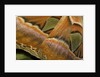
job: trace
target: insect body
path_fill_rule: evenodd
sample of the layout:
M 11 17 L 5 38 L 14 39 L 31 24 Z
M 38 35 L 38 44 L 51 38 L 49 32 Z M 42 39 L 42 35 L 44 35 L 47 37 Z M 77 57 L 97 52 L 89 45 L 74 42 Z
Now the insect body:
M 63 16 L 58 18 L 60 18 L 59 22 L 56 25 L 50 32 L 49 34 L 46 33 L 41 30 L 43 28 L 43 24 L 42 22 L 42 27 L 40 28 L 36 25 L 34 25 L 28 22 L 24 22 L 26 21 L 21 17 L 17 17 L 16 20 L 16 38 L 17 48 L 22 49 L 29 52 L 30 54 L 35 56 L 41 59 L 54 60 L 80 60 L 79 56 L 76 55 L 76 51 L 74 54 L 71 50 L 71 42 L 70 38 L 71 33 L 76 32 L 80 33 L 82 37 L 83 33 L 82 32 L 82 25 L 81 27 L 79 23 L 78 25 L 72 23 L 70 20 L 70 17 L 66 16 Z M 45 23 L 50 17 L 51 16 L 49 16 L 44 18 L 42 18 Z

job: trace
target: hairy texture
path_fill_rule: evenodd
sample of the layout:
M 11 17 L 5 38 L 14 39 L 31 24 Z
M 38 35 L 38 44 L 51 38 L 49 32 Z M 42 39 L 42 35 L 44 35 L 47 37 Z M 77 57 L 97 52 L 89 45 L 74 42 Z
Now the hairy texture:
M 70 37 L 71 33 L 75 33 L 76 32 L 80 33 L 83 38 L 83 29 L 81 25 L 83 25 L 79 23 L 81 23 L 80 18 L 81 17 L 76 17 L 76 18 L 74 17 L 70 18 L 74 20 L 72 21 L 71 22 L 68 16 L 63 16 L 60 20 L 56 26 L 52 31 L 49 36 L 50 38 L 53 37 L 58 38 L 56 39 L 62 40 L 66 43 L 68 44 L 70 49 L 72 48 L 71 45 L 72 47 L 71 42 L 71 38 Z M 82 50 L 81 54 L 83 52 Z M 80 56 L 76 55 L 79 57 L 80 57 Z M 75 23 L 78 22 L 77 24 Z M 81 40 L 80 43 L 82 42 Z M 81 57 L 81 58 L 82 58 L 83 57 Z
M 38 27 L 29 25 L 30 24 L 25 23 L 23 19 L 21 17 L 17 17 L 16 26 L 16 37 L 17 43 L 22 43 L 29 46 L 31 45 L 33 47 L 38 47 L 48 36 L 48 35 L 42 32 Z
M 70 38 L 70 33 L 69 35 L 70 31 L 70 27 L 68 27 L 72 24 L 71 23 L 69 20 L 68 16 L 63 16 L 59 21 L 55 27 L 51 32 L 49 36 L 51 39 L 53 37 L 64 40 L 65 42 L 70 43 L 68 41 Z
M 22 17 L 17 17 L 16 22 L 16 41 L 17 45 L 16 43 L 18 49 L 20 49 L 24 50 L 34 56 L 43 60 L 80 60 L 80 58 L 83 58 L 83 52 L 82 47 L 83 49 L 83 45 L 82 41 L 79 42 L 77 46 L 78 47 L 74 47 L 75 52 L 72 52 L 71 47 L 71 46 L 75 46 L 70 44 L 72 44 L 75 43 L 71 37 L 72 32 L 73 33 L 75 33 L 77 32 L 81 34 L 79 35 L 83 37 L 83 35 L 82 22 L 80 18 L 80 17 L 76 16 L 78 17 L 70 16 L 71 17 L 67 16 L 20 16 Z M 49 24 L 50 27 L 48 29 L 44 30 L 45 27 L 49 27 L 47 26 L 45 26 L 47 19 L 48 21 L 50 17 L 53 17 L 59 19 L 59 20 L 55 26 L 54 23 L 51 27 Z M 45 33 L 41 30 L 43 30 L 47 33 Z M 37 23 L 34 25 L 32 24 Z M 81 37 L 80 39 L 82 39 Z
M 62 60 L 60 59 L 67 60 L 76 60 L 80 59 L 76 57 L 70 50 L 67 44 L 66 44 L 62 41 L 60 41 L 54 38 L 49 38 L 45 40 L 41 45 L 39 51 L 42 52 L 43 55 L 46 55 L 47 59 L 52 60 Z

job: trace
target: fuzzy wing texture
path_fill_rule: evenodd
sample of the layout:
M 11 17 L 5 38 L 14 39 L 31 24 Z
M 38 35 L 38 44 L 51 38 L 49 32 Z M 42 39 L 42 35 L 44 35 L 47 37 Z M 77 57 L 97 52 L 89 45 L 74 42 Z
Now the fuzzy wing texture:
M 82 16 L 20 16 L 16 18 L 16 47 L 19 49 L 21 49 L 36 57 L 41 59 L 42 60 L 81 60 L 83 57 L 83 45 L 82 41 L 83 33 L 83 25 Z

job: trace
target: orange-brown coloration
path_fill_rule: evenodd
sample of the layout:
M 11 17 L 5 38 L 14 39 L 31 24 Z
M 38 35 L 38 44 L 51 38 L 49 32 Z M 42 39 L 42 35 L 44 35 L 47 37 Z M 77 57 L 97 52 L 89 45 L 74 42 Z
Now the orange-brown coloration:
M 76 57 L 70 50 L 67 44 L 65 44 L 65 43 L 54 38 L 49 38 L 47 39 L 41 44 L 40 49 L 40 53 L 41 51 L 43 55 L 46 55 L 47 59 L 52 60 L 62 60 L 60 59 L 67 60 L 76 60 L 80 59 Z
M 17 17 L 16 26 L 16 37 L 17 43 L 22 43 L 26 45 L 30 45 L 29 46 L 31 45 L 32 47 L 36 47 L 42 43 L 48 36 L 47 34 L 43 33 L 40 29 L 35 26 L 30 26 L 30 25 L 25 23 L 20 17 Z
M 50 34 L 49 36 L 52 37 L 56 36 L 60 36 L 61 34 L 65 34 L 67 30 L 65 30 L 69 27 L 70 23 L 68 19 L 68 17 L 64 16 L 59 20 L 59 21 L 55 28 L 53 30 Z
M 63 39 L 63 41 L 67 41 L 67 43 L 70 39 L 70 33 L 73 32 L 78 32 L 82 35 L 83 35 L 83 31 L 82 26 L 81 26 L 78 24 L 74 24 L 72 25 L 70 21 L 68 16 L 63 16 L 60 20 L 56 26 L 51 32 L 49 36 L 50 37 L 57 37 L 59 39 Z
M 71 26 L 71 32 L 79 32 L 83 37 L 83 30 L 81 26 L 79 25 L 75 25 L 75 24 Z
M 83 44 L 81 45 L 80 46 L 74 53 L 70 50 L 69 42 L 70 40 L 70 36 L 71 32 L 79 32 L 83 37 L 83 30 L 81 25 L 79 24 L 81 21 L 80 22 L 80 17 L 76 17 L 76 19 L 73 15 L 72 17 L 66 16 L 21 16 L 24 17 L 26 20 L 26 22 L 25 22 L 23 18 L 19 17 L 17 17 L 16 26 L 16 42 L 19 44 L 23 44 L 28 47 L 28 46 L 32 46 L 32 48 L 37 48 L 37 51 L 41 52 L 44 55 L 42 56 L 46 56 L 48 60 L 79 60 L 81 59 L 77 57 L 79 57 L 83 58 L 83 52 L 82 47 L 83 49 Z M 60 19 L 56 26 L 53 30 L 48 31 L 45 33 L 43 31 L 39 29 L 36 25 L 32 25 L 31 23 L 27 23 L 28 22 L 34 22 L 40 25 L 39 27 L 41 28 L 43 27 L 45 23 L 50 17 L 55 17 L 59 19 Z M 75 22 L 79 22 L 79 23 L 75 24 Z M 51 33 L 48 35 L 49 34 L 45 34 L 47 33 Z M 66 42 L 67 40 L 67 44 Z
M 81 16 L 70 16 L 70 20 L 72 21 L 72 24 L 76 23 L 74 24 L 81 24 L 79 25 L 83 26 L 83 17 Z
M 57 37 L 59 39 L 64 39 L 64 41 L 68 41 L 70 37 L 70 34 L 69 34 L 71 30 L 70 29 L 71 22 L 69 21 L 69 17 L 67 16 L 63 16 L 59 21 L 55 28 L 52 30 L 49 36 L 50 37 Z
M 43 27 L 45 23 L 51 16 L 21 16 L 24 17 L 26 20 L 26 22 L 37 23 L 40 27 L 41 29 Z

